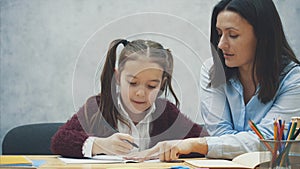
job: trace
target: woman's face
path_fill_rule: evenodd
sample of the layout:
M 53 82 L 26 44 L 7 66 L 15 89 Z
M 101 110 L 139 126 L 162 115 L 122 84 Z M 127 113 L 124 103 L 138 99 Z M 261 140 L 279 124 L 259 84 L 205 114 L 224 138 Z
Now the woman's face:
M 162 81 L 163 69 L 156 63 L 151 62 L 147 60 L 128 60 L 125 64 L 123 69 L 119 77 L 119 82 L 122 101 L 125 107 L 129 113 L 138 114 L 142 113 L 148 109 L 152 105 L 156 98 L 161 87 Z
M 252 25 L 249 24 L 247 20 L 246 20 L 237 13 L 230 11 L 221 11 L 217 17 L 216 28 L 219 35 L 219 40 L 218 47 L 222 50 L 224 59 L 225 59 L 225 63 L 228 67 L 232 67 L 247 68 L 247 69 L 252 68 L 253 63 L 255 55 L 256 47 L 257 42 Z

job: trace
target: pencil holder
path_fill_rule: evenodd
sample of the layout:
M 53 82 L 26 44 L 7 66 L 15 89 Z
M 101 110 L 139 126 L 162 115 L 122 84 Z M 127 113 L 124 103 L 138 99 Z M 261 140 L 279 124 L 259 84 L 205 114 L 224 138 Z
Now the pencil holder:
M 300 169 L 300 140 L 288 140 L 290 141 L 283 140 L 279 141 L 275 140 L 261 140 L 260 139 L 263 150 L 269 151 L 270 153 L 265 154 L 265 155 L 261 157 L 260 156 L 261 160 L 267 161 L 264 159 L 267 159 L 271 162 L 260 165 L 260 168 L 273 169 Z

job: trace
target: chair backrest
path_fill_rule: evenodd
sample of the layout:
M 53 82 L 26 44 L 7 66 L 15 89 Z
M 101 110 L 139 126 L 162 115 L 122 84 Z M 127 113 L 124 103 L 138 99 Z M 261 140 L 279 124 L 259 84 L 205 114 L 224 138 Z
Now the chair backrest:
M 5 136 L 2 145 L 2 154 L 5 155 L 20 155 L 24 154 L 33 155 L 50 155 L 52 154 L 50 148 L 51 141 L 51 137 L 53 136 L 60 126 L 61 126 L 65 123 L 40 123 L 36 124 L 29 124 L 16 127 L 10 130 Z

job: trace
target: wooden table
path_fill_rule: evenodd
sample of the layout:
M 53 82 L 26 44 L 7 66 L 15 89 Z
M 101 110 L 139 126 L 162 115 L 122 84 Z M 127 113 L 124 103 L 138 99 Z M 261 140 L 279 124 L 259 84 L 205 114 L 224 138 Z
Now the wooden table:
M 174 163 L 161 162 L 155 163 L 129 163 L 123 164 L 125 163 L 107 164 L 66 164 L 57 158 L 57 156 L 44 156 L 40 155 L 36 156 L 30 155 L 26 155 L 29 159 L 34 160 L 46 160 L 45 164 L 41 165 L 38 169 L 59 169 L 63 168 L 70 169 L 111 169 L 116 168 L 120 169 L 122 168 L 126 169 L 130 169 L 130 167 L 133 169 L 139 169 L 137 168 L 144 169 L 158 169 L 169 168 L 173 166 L 187 166 L 191 168 L 189 169 L 194 169 L 195 167 L 190 166 L 184 162 Z

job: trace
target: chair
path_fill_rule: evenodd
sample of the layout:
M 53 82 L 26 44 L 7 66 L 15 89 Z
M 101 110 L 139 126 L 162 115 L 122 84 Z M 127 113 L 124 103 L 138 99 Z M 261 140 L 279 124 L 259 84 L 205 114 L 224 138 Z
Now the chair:
M 2 154 L 5 155 L 23 155 L 21 154 L 28 155 L 51 155 L 52 153 L 50 149 L 51 137 L 53 136 L 60 126 L 61 126 L 65 123 L 39 123 L 37 124 L 29 124 L 16 127 L 10 130 L 5 136 L 2 145 Z

